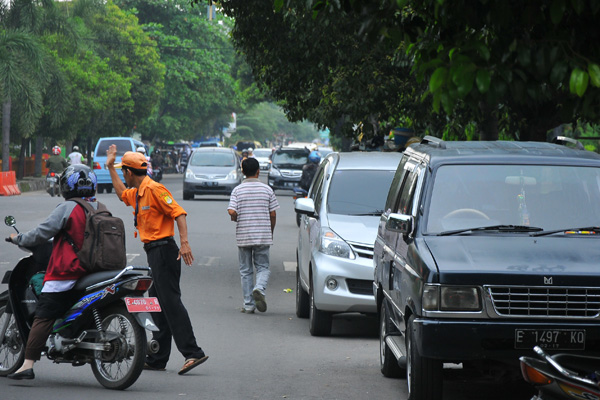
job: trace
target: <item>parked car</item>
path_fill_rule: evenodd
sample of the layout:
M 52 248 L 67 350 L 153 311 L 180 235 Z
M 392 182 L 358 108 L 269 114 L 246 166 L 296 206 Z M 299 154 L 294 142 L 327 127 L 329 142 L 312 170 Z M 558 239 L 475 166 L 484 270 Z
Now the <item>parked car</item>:
M 307 198 L 297 198 L 295 208 L 296 212 L 303 214 L 300 224 L 297 253 L 296 313 L 298 317 L 309 318 L 310 334 L 317 336 L 329 335 L 332 327 L 332 317 L 334 313 L 354 312 L 375 314 L 377 310 L 372 288 L 373 284 L 373 247 L 379 218 L 382 212 L 388 190 L 401 157 L 401 153 L 331 153 L 321 163 L 316 173 Z
M 600 207 L 600 155 L 555 144 L 535 142 L 447 142 L 427 136 L 421 143 L 407 147 L 393 181 L 380 222 L 374 249 L 375 280 L 374 291 L 380 315 L 380 369 L 387 377 L 406 373 L 410 400 L 442 399 L 443 363 L 462 363 L 463 372 L 520 378 L 519 356 L 532 354 L 534 345 L 566 353 L 600 355 Z
M 192 200 L 196 194 L 219 194 L 230 195 L 234 187 L 240 184 L 243 178 L 239 158 L 233 149 L 221 147 L 203 147 L 194 150 L 190 156 L 190 160 L 185 171 L 183 186 L 183 200 Z
M 93 163 L 93 169 L 97 179 L 97 193 L 102 193 L 106 190 L 107 193 L 111 193 L 113 188 L 112 181 L 108 170 L 106 167 L 106 161 L 107 157 L 106 152 L 110 146 L 114 143 L 117 147 L 116 163 L 120 163 L 122 155 L 127 151 L 135 151 L 139 147 L 145 147 L 148 154 L 148 149 L 146 145 L 140 141 L 129 137 L 105 137 L 99 139 L 94 150 Z M 125 183 L 121 170 L 117 168 L 117 172 L 122 181 Z
M 305 148 L 288 148 L 284 147 L 278 149 L 272 154 L 271 161 L 272 161 L 268 176 L 268 185 L 273 189 L 281 189 L 292 190 L 299 185 L 300 179 L 302 175 L 302 168 L 308 161 L 309 150 Z
M 253 152 L 255 158 L 259 161 L 259 165 L 261 170 L 267 170 L 270 168 L 271 162 L 271 156 L 273 152 L 271 149 L 265 148 L 261 148 L 257 149 L 254 149 Z

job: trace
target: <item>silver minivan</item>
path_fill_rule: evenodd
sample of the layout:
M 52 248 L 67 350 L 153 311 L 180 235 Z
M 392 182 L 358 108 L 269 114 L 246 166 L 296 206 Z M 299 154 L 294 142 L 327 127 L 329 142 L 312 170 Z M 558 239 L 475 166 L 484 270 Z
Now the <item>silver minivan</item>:
M 377 313 L 376 304 L 372 289 L 374 273 L 373 262 L 373 248 L 379 222 L 390 186 L 401 157 L 402 153 L 362 152 L 332 153 L 324 158 L 316 173 L 307 198 L 296 199 L 295 210 L 302 215 L 299 232 L 297 253 L 296 313 L 299 318 L 309 318 L 310 333 L 315 336 L 330 335 L 333 314 L 346 312 Z

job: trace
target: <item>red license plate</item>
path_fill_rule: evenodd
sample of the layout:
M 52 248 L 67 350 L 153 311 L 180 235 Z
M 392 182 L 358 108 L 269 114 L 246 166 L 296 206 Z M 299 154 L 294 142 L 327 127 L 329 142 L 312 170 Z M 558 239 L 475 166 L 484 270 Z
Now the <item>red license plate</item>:
M 130 313 L 143 312 L 161 312 L 161 308 L 157 298 L 155 297 L 142 297 L 130 298 L 126 297 L 128 298 L 124 298 L 126 305 L 127 309 Z

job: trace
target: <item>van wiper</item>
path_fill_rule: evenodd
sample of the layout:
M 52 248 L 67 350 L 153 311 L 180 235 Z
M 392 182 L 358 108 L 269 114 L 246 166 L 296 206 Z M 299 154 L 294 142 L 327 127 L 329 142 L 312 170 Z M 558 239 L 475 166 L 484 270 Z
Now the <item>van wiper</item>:
M 482 231 L 488 231 L 511 232 L 536 232 L 543 231 L 543 229 L 539 227 L 535 227 L 520 225 L 491 225 L 493 226 L 488 226 L 469 228 L 447 231 L 441 232 L 436 235 L 439 236 L 446 236 L 458 234 L 467 232 Z
M 557 233 L 561 233 L 573 231 L 574 232 L 579 232 L 586 231 L 585 235 L 586 234 L 600 234 L 600 227 L 596 226 L 589 226 L 587 227 L 573 228 L 561 229 L 546 231 L 531 234 L 531 236 L 540 236 L 551 235 Z

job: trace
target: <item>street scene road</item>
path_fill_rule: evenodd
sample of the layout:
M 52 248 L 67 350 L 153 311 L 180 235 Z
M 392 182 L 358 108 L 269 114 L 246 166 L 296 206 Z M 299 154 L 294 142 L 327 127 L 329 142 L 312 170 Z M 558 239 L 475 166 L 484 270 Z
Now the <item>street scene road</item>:
M 183 268 L 181 284 L 184 302 L 188 308 L 199 344 L 211 358 L 206 363 L 183 376 L 178 376 L 177 372 L 183 363 L 183 358 L 175 349 L 165 372 L 144 371 L 138 381 L 124 392 L 107 391 L 96 382 L 89 366 L 55 365 L 43 358 L 35 367 L 36 379 L 32 381 L 11 381 L 0 377 L 0 399 L 99 399 L 108 396 L 114 399 L 407 399 L 406 379 L 387 379 L 380 374 L 378 357 L 379 347 L 377 318 L 356 314 L 335 318 L 331 336 L 317 338 L 310 335 L 307 321 L 295 316 L 295 290 L 295 256 L 297 229 L 291 192 L 276 191 L 280 207 L 278 211 L 274 242 L 271 252 L 271 278 L 267 291 L 267 313 L 241 314 L 242 300 L 235 239 L 235 224 L 230 221 L 226 211 L 228 196 L 197 196 L 195 200 L 182 201 L 182 175 L 167 175 L 163 182 L 172 192 L 175 198 L 188 212 L 189 239 L 195 256 L 194 266 Z M 0 198 L 0 216 L 13 215 L 21 232 L 34 228 L 61 200 L 42 191 Z M 519 382 L 509 385 L 497 382 L 482 382 L 462 379 L 448 379 L 444 387 L 444 399 L 529 399 L 532 394 L 528 386 Z M 127 232 L 128 263 L 135 265 L 148 265 L 139 239 L 133 237 L 132 209 L 124 206 L 114 194 L 103 193 L 97 196 L 115 214 L 124 220 Z M 0 275 L 11 269 L 24 253 L 15 246 L 1 242 Z M 13 230 L 3 225 L 3 237 Z M 454 370 L 447 370 L 449 378 Z

